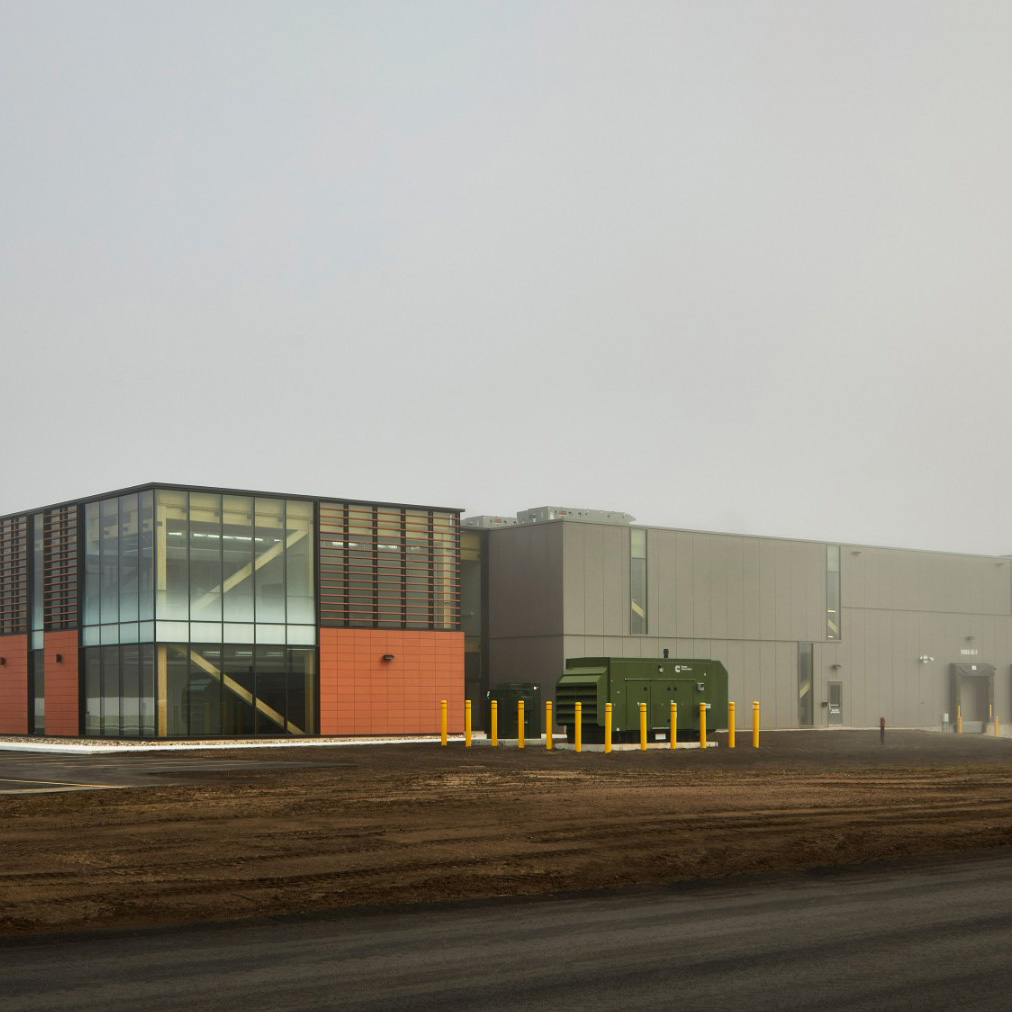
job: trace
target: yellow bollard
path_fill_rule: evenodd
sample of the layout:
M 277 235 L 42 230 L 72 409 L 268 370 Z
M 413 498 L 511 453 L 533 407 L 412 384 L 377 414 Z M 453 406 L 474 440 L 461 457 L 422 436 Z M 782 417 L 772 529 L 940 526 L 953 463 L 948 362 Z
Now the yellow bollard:
M 472 720 L 472 705 L 470 700 L 465 700 L 465 747 L 470 748 L 472 744 L 472 736 L 471 732 Z
M 961 707 L 957 706 L 957 726 L 956 733 L 962 735 L 962 728 Z
M 441 700 L 441 746 L 447 746 L 447 700 Z
M 998 720 L 997 713 L 995 713 L 993 719 L 994 736 L 996 737 L 999 736 L 999 724 Z
M 759 748 L 760 721 L 760 705 L 758 701 L 753 701 L 753 739 L 752 743 L 754 748 Z
M 525 749 L 524 706 L 524 700 L 518 700 L 517 709 L 518 731 L 518 749 Z
M 546 750 L 552 750 L 553 746 L 552 726 L 553 722 L 553 705 L 551 700 L 547 700 L 545 704 L 546 734 Z
M 574 752 L 582 752 L 582 703 L 578 701 L 575 703 L 574 728 Z
M 700 725 L 700 746 L 703 750 L 707 747 L 706 718 L 706 703 L 699 703 Z
M 729 702 L 728 725 L 728 748 L 735 748 L 735 702 Z
M 492 700 L 490 706 L 490 725 L 491 746 L 498 746 L 498 704 L 496 700 Z
M 604 749 L 605 753 L 611 753 L 612 749 L 612 722 L 613 718 L 612 703 L 608 702 L 605 707 L 605 736 Z
M 647 704 L 644 702 L 639 702 L 639 709 L 640 739 L 640 750 L 647 750 Z
M 675 749 L 677 740 L 677 703 L 671 700 L 670 707 L 670 731 L 669 736 L 670 742 L 670 749 Z

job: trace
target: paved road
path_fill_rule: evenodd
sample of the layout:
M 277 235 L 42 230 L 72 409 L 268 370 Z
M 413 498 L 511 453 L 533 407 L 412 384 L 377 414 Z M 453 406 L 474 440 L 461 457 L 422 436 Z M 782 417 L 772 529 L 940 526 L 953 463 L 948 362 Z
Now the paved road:
M 12 794 L 165 785 L 191 778 L 195 774 L 208 774 L 210 779 L 268 769 L 329 768 L 354 764 L 327 762 L 293 762 L 272 760 L 260 752 L 234 753 L 226 758 L 212 753 L 196 754 L 192 752 L 78 755 L 0 752 L 0 794 Z
M 556 1009 L 707 1008 L 994 1009 L 1008 1006 L 1012 989 L 1012 848 L 953 859 L 916 860 L 900 866 L 801 874 L 618 895 L 462 905 L 438 910 L 350 915 L 116 935 L 0 942 L 0 1006 L 6 1011 L 141 1007 L 164 1009 L 318 1009 L 551 1008 Z

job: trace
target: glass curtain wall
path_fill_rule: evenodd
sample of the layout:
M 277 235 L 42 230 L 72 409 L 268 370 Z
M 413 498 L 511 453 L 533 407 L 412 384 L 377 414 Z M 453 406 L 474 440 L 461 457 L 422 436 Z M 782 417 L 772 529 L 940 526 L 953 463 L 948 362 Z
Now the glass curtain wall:
M 313 502 L 179 490 L 161 490 L 156 493 L 156 562 L 155 623 L 156 729 L 161 737 L 212 737 L 232 735 L 299 735 L 316 732 L 316 623 Z
M 107 737 L 275 735 L 315 733 L 316 728 L 314 511 L 312 502 L 167 489 L 137 493 L 86 504 L 84 519 L 84 661 L 87 734 Z

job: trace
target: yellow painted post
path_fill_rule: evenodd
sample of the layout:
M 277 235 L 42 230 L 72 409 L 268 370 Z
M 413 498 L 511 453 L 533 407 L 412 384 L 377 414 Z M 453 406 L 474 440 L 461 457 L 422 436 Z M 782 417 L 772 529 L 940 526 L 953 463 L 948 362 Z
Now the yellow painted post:
M 582 703 L 578 701 L 575 703 L 574 728 L 574 749 L 577 753 L 582 752 Z
M 545 704 L 546 736 L 546 750 L 552 750 L 553 746 L 552 726 L 553 724 L 553 705 L 551 700 L 547 700 Z
M 605 736 L 604 749 L 605 753 L 611 753 L 612 749 L 612 722 L 613 718 L 612 703 L 608 702 L 605 707 Z
M 999 723 L 996 711 L 993 718 L 994 737 L 999 736 Z
M 728 748 L 735 748 L 735 702 L 729 702 L 728 725 Z
M 677 703 L 671 700 L 670 705 L 670 728 L 669 739 L 670 749 L 675 749 L 677 738 Z
M 957 705 L 957 734 L 962 734 L 962 728 L 961 707 Z
M 469 699 L 465 701 L 465 747 L 470 748 L 472 745 L 472 705 Z
M 647 750 L 647 704 L 644 702 L 639 702 L 640 746 L 640 750 Z
M 447 746 L 447 700 L 441 700 L 441 746 Z
M 707 746 L 706 711 L 706 703 L 699 703 L 700 743 L 700 747 L 704 750 Z
M 524 707 L 524 701 L 520 698 L 517 705 L 518 737 L 518 748 L 521 749 L 525 748 Z
M 753 701 L 753 739 L 752 743 L 754 748 L 759 748 L 760 723 L 760 705 L 759 701 Z
M 491 742 L 492 746 L 498 746 L 498 704 L 496 700 L 492 700 L 490 706 L 490 726 Z

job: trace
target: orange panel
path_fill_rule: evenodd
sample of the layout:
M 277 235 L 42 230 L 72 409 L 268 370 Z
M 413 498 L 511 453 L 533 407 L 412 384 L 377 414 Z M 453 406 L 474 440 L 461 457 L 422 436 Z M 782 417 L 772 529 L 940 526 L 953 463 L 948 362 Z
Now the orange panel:
M 322 734 L 438 733 L 439 727 L 439 701 L 447 698 L 451 731 L 463 729 L 463 634 L 451 632 L 384 630 L 320 629 L 321 670 L 320 675 L 321 706 L 320 729 Z M 383 654 L 394 654 L 393 661 L 382 661 Z
M 54 632 L 46 632 L 44 642 L 45 690 L 45 730 L 47 735 L 77 736 L 79 732 L 79 691 L 78 632 L 74 630 Z
M 0 657 L 4 658 L 4 662 L 0 669 L 0 733 L 22 735 L 29 733 L 28 668 L 28 636 L 23 634 L 0 637 Z

